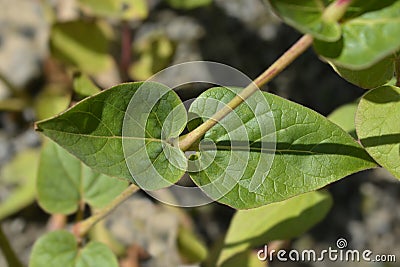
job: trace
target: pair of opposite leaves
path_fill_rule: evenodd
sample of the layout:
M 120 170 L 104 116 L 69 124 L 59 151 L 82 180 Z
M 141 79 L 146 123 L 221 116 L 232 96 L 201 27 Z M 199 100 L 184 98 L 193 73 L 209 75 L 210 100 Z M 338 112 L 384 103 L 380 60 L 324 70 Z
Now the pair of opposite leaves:
M 158 83 L 147 82 L 121 84 L 87 98 L 60 115 L 37 123 L 37 129 L 73 154 L 90 167 L 99 172 L 110 176 L 121 177 L 137 183 L 144 189 L 154 190 L 169 186 L 180 179 L 189 166 L 189 173 L 193 181 L 215 200 L 237 208 L 251 208 L 286 199 L 299 194 L 315 190 L 355 172 L 377 166 L 365 151 L 352 137 L 339 127 L 314 111 L 269 93 L 261 92 L 254 95 L 241 105 L 205 134 L 204 140 L 212 143 L 215 149 L 200 149 L 196 157 L 188 161 L 184 153 L 177 147 L 170 143 L 182 133 L 186 125 L 186 111 L 181 101 L 174 91 Z M 235 88 L 211 88 L 202 94 L 192 103 L 189 112 L 205 120 L 227 103 L 241 89 Z

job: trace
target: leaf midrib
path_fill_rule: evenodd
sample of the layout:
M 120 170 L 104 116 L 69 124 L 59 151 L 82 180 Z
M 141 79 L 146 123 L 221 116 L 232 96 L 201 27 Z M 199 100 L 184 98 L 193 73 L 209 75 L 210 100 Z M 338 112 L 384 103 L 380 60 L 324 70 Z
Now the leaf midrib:
M 64 134 L 77 136 L 89 138 L 108 139 L 120 139 L 139 140 L 144 140 L 148 141 L 164 143 L 169 144 L 167 141 L 168 140 L 154 138 L 144 137 L 124 136 L 115 136 L 117 135 L 109 136 L 98 135 L 86 134 L 77 133 L 58 131 L 60 130 L 47 129 L 43 129 L 44 131 L 51 132 L 61 133 Z

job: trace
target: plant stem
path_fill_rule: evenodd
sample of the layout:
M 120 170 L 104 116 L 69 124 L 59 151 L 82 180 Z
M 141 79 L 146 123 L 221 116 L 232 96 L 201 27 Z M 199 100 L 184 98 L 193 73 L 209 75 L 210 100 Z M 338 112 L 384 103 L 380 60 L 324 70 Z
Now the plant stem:
M 12 248 L 7 237 L 6 236 L 3 231 L 1 225 L 0 226 L 0 247 L 7 262 L 9 267 L 23 267 L 23 265 L 20 261 L 16 255 L 16 254 Z
M 348 7 L 352 2 L 352 0 L 340 0 L 336 1 L 330 5 L 324 10 L 322 18 L 326 21 L 337 21 L 341 19 L 345 13 Z
M 47 230 L 50 231 L 54 231 L 59 230 L 64 228 L 67 222 L 67 218 L 66 215 L 62 214 L 52 214 L 47 224 Z
M 289 65 L 311 45 L 313 41 L 313 37 L 307 33 L 301 38 L 288 50 L 277 60 L 263 73 L 237 95 L 225 106 L 216 113 L 209 119 L 202 124 L 187 135 L 184 139 L 179 142 L 179 148 L 184 151 L 186 151 L 197 140 L 202 137 L 205 133 L 247 99 L 258 90 L 262 86 L 270 81 Z
M 136 186 L 137 185 L 132 184 L 127 188 L 110 203 L 106 206 L 90 217 L 85 220 L 78 223 L 74 225 L 73 230 L 74 235 L 79 239 L 87 234 L 90 229 L 99 221 L 102 219 L 112 211 L 119 205 L 128 198 L 134 193 L 140 189 Z
M 288 66 L 299 56 L 313 44 L 313 38 L 309 33 L 301 37 L 296 43 L 279 58 L 263 73 L 237 95 L 226 105 L 205 122 L 188 134 L 187 134 L 185 138 L 179 140 L 179 148 L 183 151 L 187 150 L 210 129 L 214 126 L 253 94 L 259 90 L 259 88 L 269 82 Z M 338 21 L 345 13 L 352 0 L 337 0 L 326 8 L 323 13 L 322 18 L 327 21 Z
M 127 21 L 123 21 L 121 27 L 122 27 L 121 32 L 121 49 L 120 66 L 121 76 L 123 80 L 124 81 L 130 80 L 129 79 L 128 71 L 131 59 L 132 49 L 132 41 L 131 30 L 128 22 Z

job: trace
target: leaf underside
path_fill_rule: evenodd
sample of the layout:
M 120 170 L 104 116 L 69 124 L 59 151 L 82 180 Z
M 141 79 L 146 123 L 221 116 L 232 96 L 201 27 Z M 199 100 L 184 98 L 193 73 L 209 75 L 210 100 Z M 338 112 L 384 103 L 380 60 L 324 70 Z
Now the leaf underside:
M 322 17 L 323 12 L 327 5 L 326 1 L 316 0 L 269 0 L 269 2 L 275 11 L 283 20 L 283 21 L 301 32 L 313 35 L 315 38 L 326 41 L 335 41 L 341 38 L 341 29 L 339 23 L 332 21 L 325 21 Z
M 140 176 L 146 175 L 146 171 L 154 175 L 164 176 L 155 181 L 148 178 L 144 180 L 149 183 L 142 186 L 149 190 L 161 188 L 177 181 L 184 173 L 186 160 L 182 152 L 176 148 L 172 147 L 168 140 L 179 135 L 185 126 L 186 118 L 186 113 L 182 104 L 176 93 L 160 84 L 148 82 L 144 83 L 129 83 L 116 86 L 83 100 L 65 112 L 48 120 L 42 121 L 36 124 L 37 129 L 63 147 L 82 161 L 88 166 L 101 173 L 111 176 L 122 178 L 136 183 L 131 173 Z M 167 152 L 174 154 L 176 164 L 172 165 L 165 159 L 169 156 Z M 149 163 L 153 164 L 154 168 L 149 169 Z M 146 106 L 152 102 L 152 107 Z M 167 116 L 171 113 L 175 116 Z
M 48 120 L 37 123 L 37 128 L 97 172 L 130 180 L 147 190 L 152 190 L 166 187 L 178 181 L 187 169 L 195 183 L 213 199 L 239 209 L 256 207 L 289 198 L 299 194 L 315 190 L 355 172 L 376 166 L 374 162 L 358 143 L 342 129 L 314 111 L 271 94 L 258 92 L 206 133 L 200 144 L 200 151 L 188 161 L 183 153 L 174 142 L 186 125 L 186 111 L 179 98 L 173 91 L 158 83 L 129 83 L 116 86 L 84 100 L 60 115 Z M 204 121 L 231 100 L 240 88 L 214 88 L 207 91 L 194 101 L 189 111 Z
M 329 42 L 318 40 L 314 40 L 314 46 L 318 54 L 319 54 L 336 66 L 353 70 L 362 70 L 370 67 L 387 57 L 393 54 L 400 49 L 400 38 L 397 37 L 400 35 L 400 1 L 385 1 L 384 5 L 382 9 L 372 9 L 356 17 L 345 20 L 342 24 L 342 37 L 338 40 L 334 42 Z
M 356 130 L 361 142 L 367 151 L 380 165 L 384 167 L 396 177 L 400 179 L 400 96 L 400 88 L 393 86 L 383 86 L 372 90 L 365 94 L 360 101 L 356 115 Z
M 269 116 L 257 116 L 258 123 L 254 123 L 254 117 L 249 119 L 249 105 L 243 104 L 229 115 L 207 133 L 204 138 L 214 141 L 217 145 L 222 143 L 249 142 L 251 151 L 241 151 L 234 146 L 232 150 L 226 150 L 226 145 L 217 151 L 215 158 L 211 163 L 207 162 L 210 151 L 199 151 L 198 156 L 200 166 L 202 160 L 209 164 L 208 168 L 197 172 L 190 172 L 190 175 L 197 185 L 202 187 L 208 195 L 215 196 L 223 192 L 218 201 L 239 209 L 256 207 L 286 199 L 299 194 L 315 190 L 355 172 L 377 166 L 360 145 L 348 134 L 342 129 L 314 111 L 297 104 L 268 93 L 262 93 L 265 102 L 269 103 L 270 110 L 262 111 Z M 190 107 L 190 111 L 197 114 L 201 117 L 207 117 L 216 110 L 210 104 L 210 99 L 216 99 L 224 104 L 241 90 L 237 88 L 213 88 L 202 94 Z M 276 150 L 274 155 L 270 153 L 271 145 L 262 153 L 256 150 L 263 145 L 259 143 L 261 126 L 265 127 L 272 126 L 274 120 L 275 130 L 270 129 L 265 133 L 268 138 L 273 132 L 276 136 Z M 248 135 L 238 134 L 238 140 L 230 140 L 223 129 L 235 115 L 241 120 Z M 251 106 L 260 103 L 260 99 L 250 98 L 248 102 Z M 261 181 L 256 188 L 251 186 L 254 179 Z M 230 187 L 227 193 L 224 190 L 226 186 Z M 258 171 L 263 177 L 255 176 Z M 243 158 L 248 160 L 244 163 L 240 162 Z M 249 140 L 240 140 L 241 136 Z

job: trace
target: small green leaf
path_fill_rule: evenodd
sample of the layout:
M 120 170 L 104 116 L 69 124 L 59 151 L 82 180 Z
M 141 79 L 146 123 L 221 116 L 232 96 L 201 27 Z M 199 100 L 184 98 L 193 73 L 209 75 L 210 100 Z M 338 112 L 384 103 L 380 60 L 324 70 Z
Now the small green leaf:
M 78 0 L 81 5 L 83 9 L 88 8 L 92 12 L 97 15 L 103 16 L 113 14 L 113 12 L 120 10 L 122 11 L 122 6 L 119 5 L 119 1 L 113 0 Z
M 148 11 L 148 1 L 146 0 L 119 0 L 123 8 L 122 14 L 119 16 L 123 19 L 128 20 L 137 19 L 135 20 L 144 19 L 148 16 L 149 9 Z
M 0 187 L 5 188 L 9 188 L 11 194 L 6 199 L 2 199 L 0 206 L 0 220 L 16 212 L 34 202 L 36 192 L 35 187 L 36 175 L 38 163 L 38 157 L 39 151 L 36 149 L 28 149 L 17 154 L 15 158 L 1 169 L 0 178 Z
M 84 9 L 87 8 L 96 15 L 100 16 L 104 16 L 128 20 L 137 19 L 143 19 L 147 17 L 148 13 L 147 0 L 79 0 L 79 1 Z
M 400 179 L 400 92 L 400 88 L 393 86 L 383 86 L 372 90 L 365 94 L 362 98 L 359 105 L 356 116 L 356 129 L 361 142 L 367 151 L 380 165 L 384 167 L 396 177 Z
M 387 57 L 391 55 L 400 49 L 400 26 L 400 1 L 389 1 L 393 3 L 381 9 L 367 12 L 357 17 L 344 21 L 342 25 L 342 38 L 335 42 L 327 42 L 319 40 L 314 40 L 314 47 L 319 54 L 337 66 L 353 70 L 362 70 L 370 67 Z M 384 74 L 384 71 L 379 72 Z
M 190 175 L 195 183 L 199 186 L 212 198 L 220 202 L 239 209 L 256 207 L 286 199 L 302 193 L 313 191 L 353 173 L 377 166 L 362 147 L 348 134 L 338 126 L 314 111 L 300 105 L 268 93 L 261 93 L 252 96 L 205 134 L 203 143 L 205 148 L 200 150 L 196 156 L 192 156 L 193 163 L 197 169 L 193 171 L 189 167 Z M 208 118 L 232 99 L 242 89 L 234 88 L 211 88 L 195 100 L 190 108 L 190 112 L 197 114 L 203 119 Z M 214 143 L 215 149 L 208 143 Z
M 273 203 L 265 206 L 254 209 L 238 211 L 233 218 L 225 240 L 225 244 L 218 261 L 219 265 L 228 261 L 231 257 L 248 250 L 266 244 L 271 241 L 275 240 L 290 239 L 298 236 L 309 230 L 313 226 L 319 222 L 326 216 L 332 205 L 332 200 L 328 192 L 309 192 L 277 203 Z
M 318 0 L 269 0 L 270 4 L 279 16 L 288 24 L 303 33 L 307 33 L 313 35 L 315 38 L 326 41 L 335 41 L 339 39 L 341 35 L 341 29 L 339 23 L 332 21 L 323 21 L 322 16 L 323 12 L 326 7 L 326 1 Z
M 37 119 L 41 120 L 46 119 L 55 115 L 67 109 L 70 102 L 71 98 L 70 94 L 66 92 L 65 88 L 58 86 L 49 86 L 44 88 L 39 94 L 36 99 L 34 103 L 34 107 L 36 114 Z
M 73 83 L 74 91 L 81 96 L 85 97 L 93 95 L 101 91 L 93 82 L 87 75 L 81 73 L 77 73 L 74 77 Z
M 175 138 L 183 131 L 186 123 L 186 111 L 179 98 L 172 90 L 160 84 L 152 82 L 144 83 L 128 83 L 119 85 L 87 98 L 82 101 L 62 114 L 51 119 L 37 123 L 37 129 L 73 154 L 94 170 L 111 176 L 120 177 L 134 182 L 141 181 L 140 186 L 148 190 L 161 188 L 169 185 L 179 180 L 184 173 L 187 162 L 184 153 L 170 143 Z
M 98 242 L 90 242 L 82 248 L 79 248 L 75 237 L 67 231 L 62 230 L 49 233 L 37 240 L 32 250 L 32 253 L 30 258 L 29 267 L 57 266 L 70 267 L 118 267 L 119 265 L 115 256 L 106 245 Z
M 71 64 L 77 67 L 81 70 L 90 73 L 97 73 L 105 70 L 111 66 L 112 60 L 108 52 L 109 43 L 106 32 L 104 29 L 105 25 L 93 22 L 88 22 L 80 20 L 60 23 L 53 25 L 50 37 L 51 37 L 50 41 L 53 55 L 59 59 L 69 64 Z
M 179 9 L 193 9 L 198 8 L 204 6 L 210 5 L 211 4 L 213 0 L 165 0 L 166 2 L 174 8 Z
M 175 47 L 171 40 L 167 39 L 169 38 L 163 34 L 155 33 L 141 39 L 137 41 L 133 44 L 133 53 L 136 58 L 132 64 L 129 69 L 129 74 L 133 79 L 138 80 L 146 80 L 158 72 L 167 67 L 170 62 L 174 52 Z
M 50 213 L 70 214 L 77 211 L 79 205 L 83 202 L 87 203 L 95 208 L 101 208 L 111 201 L 127 187 L 127 182 L 119 180 L 94 172 L 65 150 L 53 142 L 49 141 L 44 144 L 41 155 L 37 180 L 37 193 L 39 203 L 43 209 Z
M 203 262 L 206 259 L 207 255 L 207 250 L 203 243 L 201 243 L 198 239 L 192 232 L 187 229 L 183 228 L 180 228 L 178 233 L 178 237 L 177 241 L 179 250 L 182 256 L 185 258 L 186 262 L 193 263 Z
M 332 63 L 331 65 L 336 72 L 343 78 L 352 83 L 362 88 L 368 89 L 372 89 L 383 85 L 389 82 L 394 76 L 394 58 L 391 56 L 380 61 L 372 66 L 365 69 L 359 70 L 353 70 L 342 67 L 336 66 Z
M 348 133 L 355 139 L 359 139 L 357 137 L 355 125 L 355 116 L 358 104 L 359 103 L 351 103 L 341 106 L 332 112 L 327 118 L 331 121 L 339 126 Z

